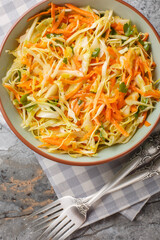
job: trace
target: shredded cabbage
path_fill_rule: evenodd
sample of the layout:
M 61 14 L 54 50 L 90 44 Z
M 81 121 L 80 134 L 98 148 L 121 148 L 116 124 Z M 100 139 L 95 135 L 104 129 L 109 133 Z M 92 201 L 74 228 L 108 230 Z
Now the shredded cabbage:
M 88 6 L 80 9 L 70 4 L 60 7 L 51 3 L 51 8 L 46 15 L 42 13 L 32 17 L 30 20 L 34 19 L 31 27 L 27 29 L 26 33 L 18 39 L 18 46 L 14 51 L 7 51 L 15 57 L 12 65 L 3 79 L 3 85 L 8 90 L 11 100 L 22 118 L 22 127 L 27 129 L 38 139 L 43 143 L 39 146 L 46 149 L 50 152 L 59 153 L 67 153 L 71 156 L 75 157 L 83 155 L 89 156 L 93 156 L 102 148 L 111 146 L 118 143 L 122 144 L 128 142 L 136 132 L 138 127 L 146 123 L 147 114 L 154 109 L 156 101 L 160 99 L 160 91 L 156 89 L 153 80 L 152 73 L 155 67 L 152 54 L 150 53 L 147 33 L 139 33 L 135 25 L 132 25 L 129 19 L 124 19 L 114 15 L 112 10 L 99 11 Z

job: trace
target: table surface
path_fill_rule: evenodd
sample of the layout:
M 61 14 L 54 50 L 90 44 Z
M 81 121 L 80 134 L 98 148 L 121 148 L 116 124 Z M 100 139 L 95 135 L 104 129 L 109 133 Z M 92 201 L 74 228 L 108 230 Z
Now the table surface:
M 37 240 L 36 235 L 31 233 L 29 230 L 24 229 L 23 220 L 24 217 L 37 209 L 56 199 L 55 193 L 48 180 L 37 161 L 32 151 L 21 142 L 12 134 L 8 135 L 13 141 L 13 145 L 7 150 L 0 151 L 0 240 Z M 71 239 L 94 240 L 124 240 L 160 240 L 160 193 L 151 198 L 133 222 L 131 222 L 121 215 L 117 214 L 93 224 L 90 226 L 76 232 Z M 160 0 L 125 0 L 134 6 L 147 17 L 154 26 L 160 35 L 160 26 L 159 22 L 160 18 Z M 0 127 L 0 135 L 4 129 Z

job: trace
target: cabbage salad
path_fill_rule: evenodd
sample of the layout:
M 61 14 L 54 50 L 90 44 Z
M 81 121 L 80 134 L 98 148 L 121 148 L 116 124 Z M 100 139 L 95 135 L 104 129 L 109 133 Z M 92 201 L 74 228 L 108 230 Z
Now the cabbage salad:
M 79 8 L 71 4 L 67 4 L 60 6 L 51 3 L 47 10 L 32 17 L 27 20 L 31 23 L 25 34 L 18 39 L 19 44 L 17 48 L 9 53 L 14 55 L 15 60 L 3 79 L 3 85 L 7 90 L 14 105 L 23 120 L 22 127 L 28 129 L 41 143 L 40 148 L 46 148 L 49 152 L 60 153 L 67 153 L 74 157 L 85 155 L 89 156 L 93 156 L 102 148 L 111 146 L 118 143 L 127 143 L 139 127 L 151 125 L 146 119 L 148 115 L 154 108 L 155 102 L 159 100 L 160 96 L 160 92 L 156 87 L 157 82 L 153 82 L 153 77 L 152 73 L 156 65 L 153 60 L 150 48 L 151 44 L 147 41 L 150 34 L 139 32 L 129 19 L 125 19 L 114 15 L 112 10 L 100 11 L 89 7 Z

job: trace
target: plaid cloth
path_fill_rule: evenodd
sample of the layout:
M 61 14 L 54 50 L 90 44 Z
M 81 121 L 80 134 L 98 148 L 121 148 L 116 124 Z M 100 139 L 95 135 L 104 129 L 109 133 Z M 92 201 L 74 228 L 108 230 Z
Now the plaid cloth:
M 129 159 L 132 154 L 130 154 L 118 160 L 112 162 L 97 166 L 82 167 L 70 166 L 57 163 L 44 158 L 36 154 L 38 160 L 46 174 L 58 197 L 61 197 L 66 195 L 70 195 L 78 197 L 84 197 L 96 192 L 98 190 L 120 169 L 124 159 Z M 87 225 L 118 212 L 124 215 L 132 221 L 141 209 L 149 198 L 154 194 L 160 191 L 160 179 L 157 175 L 156 177 L 135 184 L 124 189 L 108 195 L 98 202 L 97 207 L 96 204 L 90 213 L 88 220 L 84 225 Z M 0 42 L 2 42 L 4 36 L 15 21 L 21 15 L 30 7 L 41 1 L 39 0 L 0 0 Z M 7 150 L 6 145 L 8 148 L 13 145 L 16 140 L 16 136 L 12 136 L 10 143 L 7 137 L 11 134 L 1 114 L 0 115 L 0 122 L 5 131 L 2 131 L 2 136 L 0 138 L 3 139 L 0 149 Z M 157 130 L 160 129 L 160 124 L 157 128 Z

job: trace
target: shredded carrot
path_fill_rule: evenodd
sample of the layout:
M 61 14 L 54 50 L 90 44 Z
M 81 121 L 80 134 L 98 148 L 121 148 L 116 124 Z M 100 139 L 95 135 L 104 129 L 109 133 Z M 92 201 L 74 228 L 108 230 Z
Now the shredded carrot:
M 132 112 L 137 112 L 137 106 L 136 105 L 132 105 L 131 108 L 131 112 L 134 113 Z
M 116 78 L 114 77 L 110 79 L 110 85 L 111 91 L 112 91 L 114 87 L 116 82 Z
M 156 63 L 154 62 L 153 61 L 151 67 L 154 68 L 156 67 Z
M 146 122 L 145 120 L 144 125 L 147 127 L 151 126 L 151 125 L 147 120 Z
M 29 48 L 33 46 L 34 44 L 30 42 L 27 42 L 23 45 L 28 48 Z
M 55 23 L 51 31 L 52 32 L 54 32 L 60 25 L 65 15 L 65 11 L 63 9 L 62 11 L 59 15 L 58 19 Z
M 125 93 L 120 92 L 119 95 L 117 106 L 118 109 L 120 109 L 126 105 L 124 97 L 125 97 Z
M 147 111 L 146 111 L 142 113 L 143 119 L 142 123 L 140 123 L 138 127 L 141 128 L 144 124 L 146 120 L 147 116 Z
M 52 21 L 52 25 L 54 28 L 55 20 L 55 4 L 51 3 L 51 18 L 53 19 Z
M 5 89 L 6 87 L 9 91 L 13 92 L 13 93 L 18 101 L 20 102 L 20 96 L 16 90 L 10 85 L 8 84 L 3 85 L 5 86 Z
M 143 41 L 147 41 L 149 37 L 149 34 L 147 33 L 146 32 L 143 38 Z
M 28 78 L 26 74 L 25 74 L 23 75 L 22 76 L 20 81 L 22 82 L 25 82 L 27 79 Z
M 124 34 L 123 25 L 124 24 L 118 23 L 112 23 L 111 26 L 113 28 L 119 33 L 122 34 Z
M 82 137 L 81 141 L 84 141 L 88 139 L 95 130 L 97 127 L 98 126 L 94 126 L 91 130 Z
M 107 41 L 110 33 L 110 29 L 109 28 L 106 32 L 105 39 L 105 41 Z
M 73 56 L 73 60 L 76 66 L 76 67 L 78 71 L 81 67 L 81 64 L 79 60 L 78 62 L 78 56 Z
M 83 82 L 80 82 L 75 89 L 71 92 L 65 95 L 66 100 L 67 100 L 76 94 L 74 93 L 77 93 L 79 89 L 80 90 L 83 84 Z
M 98 117 L 95 117 L 97 118 L 93 118 L 95 119 L 93 120 L 97 126 L 100 126 L 101 125 L 99 119 L 98 121 Z
M 45 42 L 40 41 L 42 42 L 36 44 L 35 47 L 40 48 L 46 49 L 47 45 L 47 43 Z
M 32 80 L 27 80 L 29 81 L 20 82 L 18 85 L 18 87 L 25 88 L 27 90 L 31 90 L 32 88 L 31 89 L 32 84 Z
M 50 144 L 45 143 L 40 145 L 39 144 L 38 148 L 49 147 L 52 145 Z
M 41 139 L 42 142 L 57 146 L 61 147 L 59 148 L 63 150 L 68 150 L 68 145 L 70 144 L 71 138 L 66 138 L 68 139 L 56 137 L 48 137 L 46 138 Z
M 105 116 L 107 121 L 111 122 L 111 117 L 112 111 L 109 107 L 108 109 L 107 107 Z
M 117 123 L 117 121 L 112 118 L 111 120 L 112 122 L 119 131 L 126 137 L 130 136 L 129 135 L 128 132 L 124 130 L 124 128 Z
M 35 15 L 29 18 L 27 21 L 33 20 L 35 18 L 40 16 L 49 14 L 51 11 L 51 9 L 47 10 L 49 11 L 42 12 Z
M 74 5 L 70 4 L 66 4 L 64 5 L 71 9 L 75 11 L 76 12 L 80 13 L 80 14 L 85 16 L 88 17 L 93 18 L 94 16 L 97 20 L 98 16 L 96 14 L 92 13 L 89 12 L 76 7 Z
M 101 100 L 106 104 L 108 108 L 112 108 L 109 101 L 107 96 L 106 95 L 102 93 L 101 96 Z

